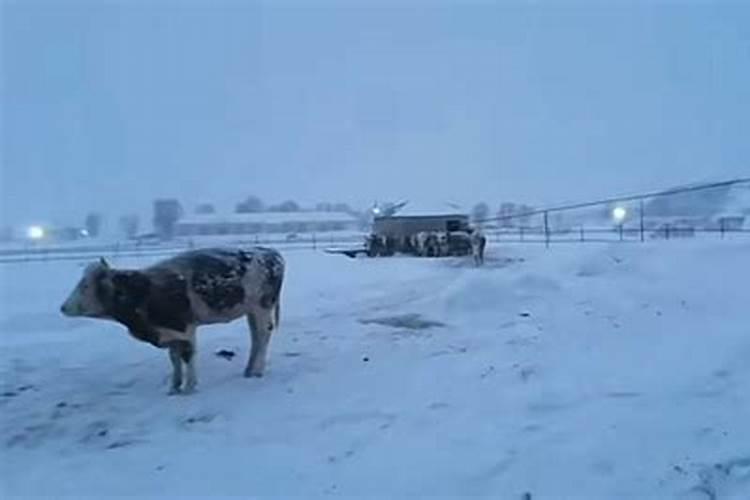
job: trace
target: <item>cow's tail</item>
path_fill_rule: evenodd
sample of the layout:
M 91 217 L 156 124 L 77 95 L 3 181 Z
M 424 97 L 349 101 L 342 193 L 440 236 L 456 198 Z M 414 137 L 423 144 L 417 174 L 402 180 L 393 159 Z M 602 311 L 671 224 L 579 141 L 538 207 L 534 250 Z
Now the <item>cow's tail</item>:
M 277 329 L 279 328 L 280 320 L 280 300 L 278 300 L 274 308 L 274 316 L 275 328 Z

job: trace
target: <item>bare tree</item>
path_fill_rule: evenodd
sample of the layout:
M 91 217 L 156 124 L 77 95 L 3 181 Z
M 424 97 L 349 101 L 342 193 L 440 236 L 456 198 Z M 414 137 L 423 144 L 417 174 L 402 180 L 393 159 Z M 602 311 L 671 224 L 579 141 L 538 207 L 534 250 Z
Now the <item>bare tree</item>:
M 333 208 L 333 211 L 351 214 L 355 212 L 352 209 L 347 203 L 339 202 L 340 203 L 335 203 L 332 208 Z
M 213 204 L 207 203 L 201 203 L 196 207 L 195 212 L 197 214 L 201 215 L 210 214 L 214 214 L 215 212 L 215 208 Z
M 154 201 L 154 217 L 153 222 L 156 232 L 161 236 L 168 239 L 174 236 L 176 224 L 183 214 L 183 209 L 179 201 L 175 199 L 162 199 Z
M 296 202 L 288 200 L 280 204 L 270 206 L 268 210 L 272 212 L 297 212 L 301 210 L 300 206 Z
M 137 235 L 139 227 L 140 220 L 137 214 L 128 214 L 120 217 L 119 222 L 119 226 L 122 232 L 126 238 L 131 239 Z
M 487 203 L 481 202 L 475 205 L 472 210 L 472 219 L 476 222 L 483 221 L 487 219 L 489 215 L 490 209 Z
M 521 204 L 518 208 L 517 212 L 519 216 L 518 221 L 520 225 L 525 226 L 529 226 L 531 221 L 531 215 L 527 215 L 534 211 L 534 207 L 525 204 Z
M 103 217 L 100 213 L 92 212 L 87 215 L 85 219 L 84 225 L 86 230 L 91 237 L 96 237 L 100 234 L 103 221 Z
M 265 207 L 263 201 L 259 198 L 255 196 L 248 196 L 245 200 L 237 204 L 235 208 L 235 213 L 251 213 L 260 212 L 264 211 Z
M 500 206 L 497 216 L 499 220 L 497 224 L 501 227 L 512 227 L 518 222 L 512 219 L 513 216 L 518 213 L 516 204 L 511 202 L 503 202 Z

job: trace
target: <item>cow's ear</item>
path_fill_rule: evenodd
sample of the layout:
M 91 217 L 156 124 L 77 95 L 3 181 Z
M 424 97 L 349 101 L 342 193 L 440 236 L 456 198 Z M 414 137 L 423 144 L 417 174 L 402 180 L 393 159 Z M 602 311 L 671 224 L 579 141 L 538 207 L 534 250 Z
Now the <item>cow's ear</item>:
M 100 258 L 99 262 L 102 268 L 106 269 L 110 269 L 109 263 L 108 263 L 104 257 L 100 257 Z

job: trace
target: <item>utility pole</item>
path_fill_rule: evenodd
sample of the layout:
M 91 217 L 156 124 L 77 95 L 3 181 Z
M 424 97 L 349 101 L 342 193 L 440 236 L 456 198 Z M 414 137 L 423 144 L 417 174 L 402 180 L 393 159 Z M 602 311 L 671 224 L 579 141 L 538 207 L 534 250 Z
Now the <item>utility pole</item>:
M 641 198 L 639 206 L 640 224 L 640 238 L 641 242 L 645 242 L 644 231 L 644 203 L 642 199 Z

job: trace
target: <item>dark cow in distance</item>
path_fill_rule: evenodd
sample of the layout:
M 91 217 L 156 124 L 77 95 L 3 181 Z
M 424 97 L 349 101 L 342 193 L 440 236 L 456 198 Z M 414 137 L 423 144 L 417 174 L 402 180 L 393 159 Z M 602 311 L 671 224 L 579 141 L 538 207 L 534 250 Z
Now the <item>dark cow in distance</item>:
M 241 249 L 210 248 L 185 252 L 141 270 L 121 270 L 111 268 L 103 258 L 87 267 L 82 278 L 61 308 L 62 314 L 72 317 L 87 317 L 113 320 L 125 326 L 133 337 L 159 348 L 168 348 L 173 371 L 170 394 L 180 392 L 182 388 L 182 364 L 186 367 L 185 392 L 193 392 L 197 383 L 195 366 L 196 328 L 201 325 L 230 322 L 242 316 L 247 317 L 251 335 L 251 350 L 245 372 L 245 377 L 260 377 L 264 372 L 269 341 L 279 322 L 280 298 L 285 266 L 283 258 L 277 251 L 265 248 Z
M 470 239 L 473 259 L 476 266 L 484 265 L 484 259 L 485 249 L 487 241 L 486 237 L 479 229 L 475 229 L 471 232 Z

